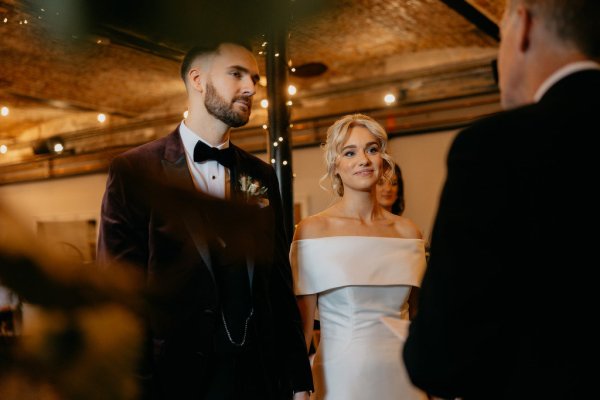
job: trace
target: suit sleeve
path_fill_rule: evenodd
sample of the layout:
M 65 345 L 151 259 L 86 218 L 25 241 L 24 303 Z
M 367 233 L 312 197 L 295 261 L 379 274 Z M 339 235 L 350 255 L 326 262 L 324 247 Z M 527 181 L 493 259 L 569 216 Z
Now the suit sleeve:
M 107 265 L 115 261 L 135 266 L 144 271 L 147 263 L 148 253 L 148 241 L 147 220 L 145 216 L 144 203 L 137 194 L 139 190 L 136 185 L 132 170 L 127 160 L 118 156 L 113 161 L 109 170 L 106 188 L 101 207 L 101 217 L 98 242 L 98 260 L 101 265 Z
M 286 358 L 285 365 L 287 374 L 291 382 L 293 392 L 313 390 L 311 371 L 304 339 L 300 315 L 293 289 L 292 273 L 289 261 L 289 241 L 285 232 L 281 199 L 279 192 L 279 187 L 277 179 L 273 170 L 269 167 L 270 196 L 269 200 L 275 212 L 275 244 L 274 267 L 272 271 L 272 293 L 276 301 L 272 301 L 275 324 L 278 329 L 276 337 L 279 341 L 278 346 Z
M 403 350 L 403 357 L 410 377 L 414 384 L 431 394 L 442 397 L 464 397 L 475 381 L 485 387 L 486 376 L 500 373 L 502 366 L 492 364 L 503 358 L 497 356 L 498 346 L 503 337 L 501 318 L 506 312 L 506 291 L 511 283 L 503 281 L 502 272 L 509 261 L 504 258 L 503 251 L 510 236 L 506 172 L 500 150 L 488 145 L 486 132 L 470 129 L 459 133 L 448 155 L 447 178 L 442 194 L 432 236 L 430 259 L 420 293 L 418 314 L 410 327 L 410 333 Z

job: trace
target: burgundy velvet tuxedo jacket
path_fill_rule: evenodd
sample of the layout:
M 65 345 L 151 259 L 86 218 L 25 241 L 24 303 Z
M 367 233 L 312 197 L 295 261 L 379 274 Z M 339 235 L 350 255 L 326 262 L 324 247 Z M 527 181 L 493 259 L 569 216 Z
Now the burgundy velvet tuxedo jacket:
M 251 248 L 262 249 L 251 272 L 256 335 L 260 340 L 261 360 L 269 386 L 265 388 L 266 398 L 280 399 L 291 398 L 292 392 L 312 389 L 311 376 L 299 314 L 294 294 L 288 255 L 289 243 L 284 232 L 282 208 L 277 179 L 271 166 L 231 144 L 235 154 L 236 164 L 230 171 L 232 199 L 240 198 L 238 180 L 242 175 L 251 176 L 267 188 L 268 206 L 261 209 L 257 206 L 231 203 L 197 193 L 190 175 L 178 129 L 167 136 L 131 150 L 116 157 L 111 164 L 103 204 L 97 257 L 101 263 L 123 262 L 139 268 L 145 277 L 149 295 L 149 342 L 140 374 L 146 378 L 146 390 L 161 392 L 164 399 L 198 393 L 214 353 L 216 326 L 220 301 L 208 250 L 209 244 L 218 236 L 233 244 L 232 251 L 245 251 Z M 175 380 L 157 389 L 153 382 L 161 372 L 174 368 L 177 372 Z
M 459 133 L 448 154 L 446 183 L 443 190 L 432 236 L 430 259 L 420 293 L 419 309 L 404 347 L 404 360 L 413 383 L 434 395 L 446 398 L 483 399 L 580 399 L 598 396 L 596 367 L 600 337 L 596 326 L 598 282 L 595 277 L 598 263 L 594 249 L 598 246 L 597 236 L 586 233 L 596 225 L 599 202 L 597 187 L 599 180 L 597 137 L 600 132 L 600 70 L 585 70 L 568 75 L 553 85 L 537 103 L 504 112 L 482 120 Z

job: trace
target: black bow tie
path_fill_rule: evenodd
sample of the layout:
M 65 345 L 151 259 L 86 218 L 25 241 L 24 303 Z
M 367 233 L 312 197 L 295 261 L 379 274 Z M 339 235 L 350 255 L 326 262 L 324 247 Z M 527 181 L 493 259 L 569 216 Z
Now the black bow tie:
M 194 162 L 202 162 L 208 160 L 214 160 L 216 161 L 225 167 L 231 169 L 234 163 L 234 158 L 233 149 L 230 147 L 220 150 L 216 148 L 208 146 L 208 145 L 201 141 L 198 141 L 195 146 L 194 151 Z

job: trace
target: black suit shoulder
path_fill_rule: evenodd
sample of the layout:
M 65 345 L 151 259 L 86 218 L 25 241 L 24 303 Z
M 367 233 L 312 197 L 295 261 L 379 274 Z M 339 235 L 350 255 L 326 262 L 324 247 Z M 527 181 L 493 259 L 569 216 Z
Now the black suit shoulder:
M 168 140 L 172 140 L 171 136 L 172 134 L 166 136 L 141 145 L 135 147 L 126 151 L 115 157 L 115 159 L 124 159 L 131 163 L 144 163 L 151 161 L 161 160 L 163 158 L 166 144 Z M 146 167 L 145 165 L 141 164 L 140 167 Z

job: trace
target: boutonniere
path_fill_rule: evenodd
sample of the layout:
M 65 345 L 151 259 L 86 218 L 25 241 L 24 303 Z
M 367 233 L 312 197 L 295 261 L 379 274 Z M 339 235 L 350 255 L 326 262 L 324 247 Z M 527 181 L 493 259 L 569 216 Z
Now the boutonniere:
M 253 204 L 257 204 L 261 209 L 269 205 L 269 200 L 267 196 L 268 188 L 261 185 L 260 181 L 251 177 L 247 175 L 241 175 L 239 179 L 240 188 L 240 192 L 247 203 Z

